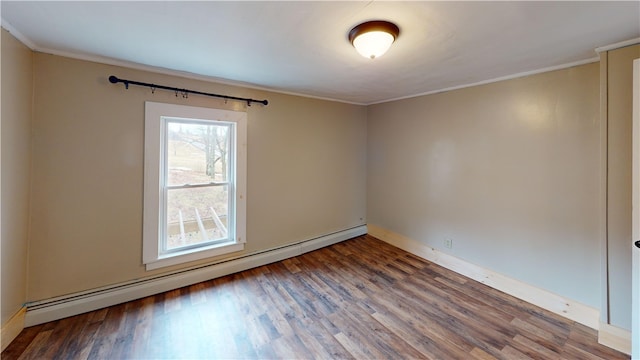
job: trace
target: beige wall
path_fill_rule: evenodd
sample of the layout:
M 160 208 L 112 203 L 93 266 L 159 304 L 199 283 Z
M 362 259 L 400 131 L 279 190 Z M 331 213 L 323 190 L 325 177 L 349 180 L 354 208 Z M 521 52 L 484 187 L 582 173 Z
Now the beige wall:
M 364 107 L 247 89 L 30 52 L 3 31 L 2 126 L 2 255 L 3 323 L 17 308 L 5 313 L 5 303 L 40 300 L 175 270 L 179 266 L 147 273 L 141 263 L 142 208 L 142 151 L 144 100 L 249 111 L 248 202 L 248 252 L 266 249 L 356 226 L 368 222 L 413 238 L 468 261 L 600 309 L 600 223 L 599 183 L 602 173 L 599 157 L 600 125 L 598 99 L 598 64 L 592 64 L 491 84 L 417 98 Z M 620 161 L 619 175 L 609 175 L 610 272 L 620 271 L 621 280 L 610 288 L 612 324 L 623 328 L 627 319 L 624 290 L 628 255 L 615 239 L 625 239 L 625 185 L 615 189 L 615 180 L 630 181 L 625 174 L 626 123 L 611 119 L 609 165 Z M 31 215 L 28 291 L 24 289 L 28 208 L 23 208 L 13 229 L 21 232 L 6 253 L 6 231 L 5 188 L 10 181 L 24 185 L 29 182 L 28 143 L 30 105 L 13 84 L 30 84 L 14 78 L 29 79 L 32 60 L 34 84 Z M 270 100 L 268 107 L 229 102 L 193 95 L 185 100 L 169 92 L 109 84 L 106 78 L 112 74 L 122 78 Z M 20 114 L 15 136 L 9 134 L 5 120 L 13 110 Z M 28 205 L 28 188 L 20 185 L 18 206 Z M 5 182 L 8 166 L 18 166 L 20 175 Z M 18 152 L 23 157 L 5 160 L 10 142 Z M 453 249 L 443 248 L 444 238 L 453 238 Z M 11 283 L 16 292 L 4 291 Z M 15 95 L 16 101 L 5 100 Z
M 36 53 L 34 63 L 35 73 L 32 228 L 29 259 L 29 281 L 28 300 L 34 301 L 140 278 L 177 268 L 146 272 L 141 262 L 144 100 L 197 106 L 248 109 L 248 167 L 247 252 L 270 248 L 365 224 L 366 107 L 246 89 Z M 146 82 L 211 92 L 269 100 L 269 106 L 254 105 L 246 108 L 246 104 L 193 95 L 186 100 L 170 92 L 158 90 L 154 94 L 147 88 L 109 84 L 108 75 Z
M 599 188 L 600 175 L 599 144 L 600 125 L 599 112 L 599 67 L 595 63 L 471 88 L 370 106 L 368 110 L 368 173 L 367 200 L 368 222 L 420 241 L 427 245 L 470 262 L 599 309 L 600 305 Z M 453 239 L 453 249 L 448 249 L 442 245 L 445 238 Z
M 631 293 L 632 261 L 631 242 L 632 220 L 631 216 L 632 206 L 631 202 L 632 192 L 632 90 L 633 60 L 640 57 L 640 44 L 611 51 L 606 54 L 606 74 L 607 92 L 608 155 L 607 192 L 607 248 L 609 316 L 609 323 L 625 329 L 631 329 Z
M 27 297 L 27 257 L 29 222 L 29 195 L 31 156 L 31 135 L 33 84 L 32 70 L 33 66 L 33 53 L 3 28 L 1 42 L 1 150 L 1 231 L 1 322 L 2 326 L 21 308 Z

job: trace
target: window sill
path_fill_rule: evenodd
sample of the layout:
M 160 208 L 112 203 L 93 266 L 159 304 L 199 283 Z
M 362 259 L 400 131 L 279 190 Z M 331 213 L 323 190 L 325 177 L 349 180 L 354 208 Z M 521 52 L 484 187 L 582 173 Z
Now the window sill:
M 153 270 L 161 268 L 185 263 L 200 260 L 207 258 L 244 250 L 244 243 L 228 243 L 226 244 L 219 244 L 204 248 L 199 248 L 194 250 L 171 254 L 160 257 L 156 260 L 145 264 L 147 271 Z

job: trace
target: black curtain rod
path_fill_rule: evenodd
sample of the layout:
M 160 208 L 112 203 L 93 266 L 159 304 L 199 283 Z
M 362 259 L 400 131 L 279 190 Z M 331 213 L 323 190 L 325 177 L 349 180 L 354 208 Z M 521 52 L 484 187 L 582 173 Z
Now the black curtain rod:
M 249 98 L 236 97 L 232 96 L 210 93 L 172 87 L 141 82 L 130 80 L 120 79 L 115 76 L 109 76 L 109 81 L 115 84 L 120 82 L 124 84 L 126 89 L 128 89 L 130 85 L 135 85 L 148 87 L 155 91 L 155 89 L 163 89 L 165 90 L 176 91 L 176 97 L 179 92 L 185 97 L 190 93 L 195 94 L 208 96 L 221 98 L 226 99 L 240 101 L 246 101 L 249 107 L 253 102 L 260 103 L 264 105 L 268 105 L 268 100 L 257 100 Z

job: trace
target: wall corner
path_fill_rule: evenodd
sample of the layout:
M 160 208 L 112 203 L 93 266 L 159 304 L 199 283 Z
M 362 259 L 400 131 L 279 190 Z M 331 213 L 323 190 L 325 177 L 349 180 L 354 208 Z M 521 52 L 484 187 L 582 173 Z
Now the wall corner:
M 25 323 L 26 307 L 23 306 L 20 310 L 7 321 L 7 323 L 2 325 L 0 337 L 1 347 L 1 351 L 4 351 L 8 346 L 20 333 L 25 327 Z

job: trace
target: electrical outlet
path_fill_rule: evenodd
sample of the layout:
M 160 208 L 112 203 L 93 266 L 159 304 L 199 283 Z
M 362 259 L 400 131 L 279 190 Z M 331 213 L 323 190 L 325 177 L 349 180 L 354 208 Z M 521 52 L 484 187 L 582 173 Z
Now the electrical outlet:
M 444 241 L 444 246 L 449 249 L 451 249 L 453 245 L 453 240 L 450 238 L 445 238 Z

